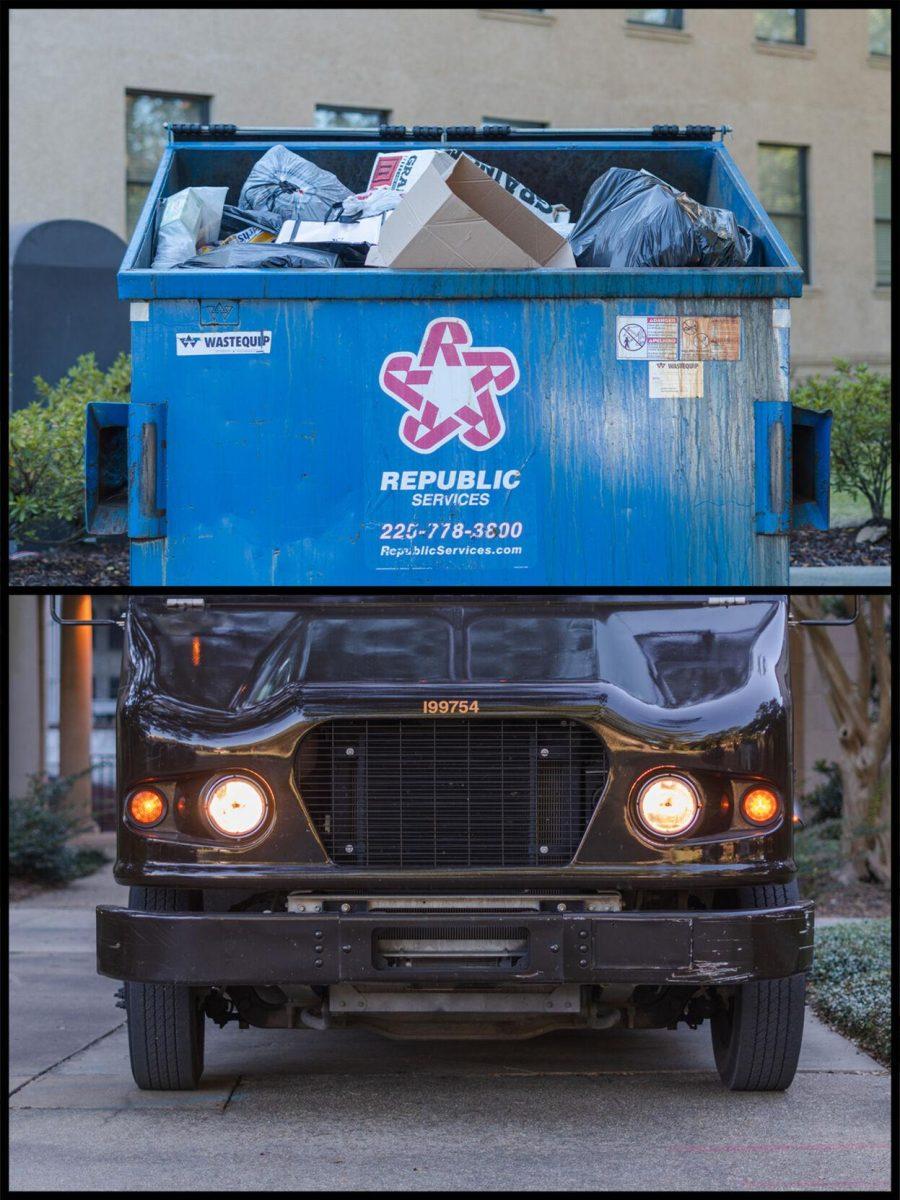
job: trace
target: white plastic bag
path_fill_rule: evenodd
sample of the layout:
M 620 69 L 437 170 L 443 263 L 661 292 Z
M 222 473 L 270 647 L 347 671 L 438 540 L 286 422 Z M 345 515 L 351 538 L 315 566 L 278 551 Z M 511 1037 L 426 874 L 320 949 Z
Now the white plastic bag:
M 197 252 L 199 245 L 218 241 L 227 187 L 190 187 L 175 194 L 166 200 L 157 238 L 156 252 L 151 269 L 160 270 L 169 269 L 193 257 Z
M 402 194 L 387 188 L 379 188 L 372 191 L 357 195 L 352 195 L 344 199 L 342 203 L 342 216 L 364 219 L 392 211 L 402 202 Z

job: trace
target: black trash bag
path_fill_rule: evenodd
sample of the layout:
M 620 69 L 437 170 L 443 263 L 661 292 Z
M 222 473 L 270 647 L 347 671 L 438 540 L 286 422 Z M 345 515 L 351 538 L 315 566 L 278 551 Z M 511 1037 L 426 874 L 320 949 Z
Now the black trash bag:
M 228 245 L 222 245 L 178 264 L 179 268 L 228 269 L 336 268 L 343 265 L 338 254 L 324 249 L 302 246 L 267 244 L 233 243 Z
M 266 232 L 278 233 L 283 223 L 281 218 L 276 214 L 263 209 L 247 210 L 226 204 L 223 209 L 220 231 L 220 237 L 222 241 L 227 236 L 250 229 Z
M 734 214 L 728 210 L 706 207 L 648 172 L 612 167 L 592 184 L 569 240 L 578 266 L 623 268 L 644 267 L 725 267 L 749 265 L 756 252 L 754 235 L 738 225 Z
M 340 265 L 347 267 L 363 267 L 370 246 L 366 243 L 320 242 L 315 244 L 315 249 L 335 254 L 340 261 Z
M 331 206 L 349 196 L 351 192 L 331 173 L 323 170 L 313 163 L 295 154 L 282 145 L 276 145 L 268 150 L 252 168 L 241 190 L 238 207 L 242 209 L 263 209 L 277 214 L 282 220 L 324 220 Z

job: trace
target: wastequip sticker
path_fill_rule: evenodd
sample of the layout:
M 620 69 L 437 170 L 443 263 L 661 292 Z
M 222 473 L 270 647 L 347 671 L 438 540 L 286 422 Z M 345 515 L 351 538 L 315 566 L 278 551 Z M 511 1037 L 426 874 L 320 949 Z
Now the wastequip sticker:
M 702 398 L 704 394 L 703 383 L 703 362 L 650 362 L 649 367 L 649 398 Z
M 375 489 L 369 508 L 378 518 L 366 523 L 374 536 L 370 556 L 379 571 L 487 565 L 491 560 L 508 559 L 510 567 L 527 567 L 528 521 L 520 503 L 523 467 L 505 459 L 503 445 L 508 423 L 501 397 L 508 397 L 520 380 L 519 366 L 513 351 L 501 346 L 477 346 L 467 322 L 453 316 L 434 319 L 425 328 L 417 351 L 399 350 L 386 355 L 378 375 L 381 391 L 402 409 L 389 461 L 370 459 L 370 479 Z M 384 444 L 384 420 L 394 420 L 386 408 L 377 410 L 372 418 L 379 423 L 378 440 Z
M 227 332 L 200 332 L 176 333 L 176 348 L 178 356 L 225 354 L 269 354 L 271 349 L 272 331 L 246 331 L 226 333 Z

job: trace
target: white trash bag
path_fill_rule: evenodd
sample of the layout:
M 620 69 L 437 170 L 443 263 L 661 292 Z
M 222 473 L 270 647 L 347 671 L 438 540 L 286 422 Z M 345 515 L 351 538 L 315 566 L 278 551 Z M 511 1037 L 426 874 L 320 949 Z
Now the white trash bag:
M 189 187 L 171 196 L 166 200 L 157 238 L 156 252 L 151 269 L 160 270 L 169 269 L 193 257 L 201 245 L 218 241 L 227 187 Z

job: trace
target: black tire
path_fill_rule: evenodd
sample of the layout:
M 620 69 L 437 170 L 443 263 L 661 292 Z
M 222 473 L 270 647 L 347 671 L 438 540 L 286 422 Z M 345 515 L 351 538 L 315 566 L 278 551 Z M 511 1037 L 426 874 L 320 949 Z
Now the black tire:
M 800 973 L 784 978 L 745 983 L 736 988 L 727 1008 L 716 1013 L 711 1020 L 712 1040 L 716 1064 L 721 1080 L 732 1091 L 784 1091 L 792 1083 L 797 1067 L 802 1039 L 807 975 Z M 739 889 L 739 904 L 746 908 L 770 908 L 798 902 L 799 892 L 796 882 L 785 885 L 767 885 Z
M 198 1086 L 203 1070 L 204 1048 L 204 1015 L 202 1009 L 203 991 L 185 985 L 126 983 L 124 989 L 131 1068 L 135 1083 L 143 1090 L 192 1090 Z M 129 900 L 130 908 L 153 912 L 191 911 L 200 907 L 195 894 L 172 888 L 155 887 L 151 888 L 131 887 Z

